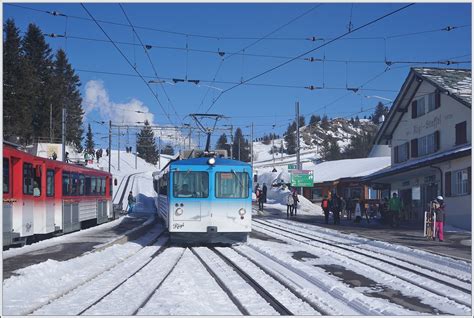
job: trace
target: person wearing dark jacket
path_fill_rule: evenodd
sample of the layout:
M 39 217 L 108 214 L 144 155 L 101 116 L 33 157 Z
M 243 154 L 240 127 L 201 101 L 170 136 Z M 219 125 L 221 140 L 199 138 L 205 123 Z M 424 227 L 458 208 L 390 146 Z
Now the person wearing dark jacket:
M 294 190 L 292 196 L 293 194 L 293 199 L 294 203 L 293 210 L 295 217 L 297 213 L 297 208 L 299 200 L 298 198 L 298 194 L 296 190 Z
M 435 201 L 435 209 L 434 211 L 436 214 L 435 224 L 436 234 L 439 239 L 441 243 L 444 239 L 443 227 L 445 219 L 445 208 L 444 201 L 442 196 L 438 196 Z
M 325 223 L 328 224 L 329 216 L 329 200 L 327 196 L 324 196 L 324 198 L 321 203 L 321 206 L 323 210 L 325 218 Z
M 332 195 L 332 197 L 330 203 L 330 209 L 333 213 L 334 219 L 334 224 L 340 224 L 340 214 L 342 205 L 340 197 L 334 192 Z
M 132 191 L 129 192 L 128 201 L 128 213 L 131 213 L 133 208 L 133 206 L 136 201 L 134 197 L 133 196 Z
M 267 187 L 265 183 L 263 183 L 262 191 L 264 203 L 267 203 Z

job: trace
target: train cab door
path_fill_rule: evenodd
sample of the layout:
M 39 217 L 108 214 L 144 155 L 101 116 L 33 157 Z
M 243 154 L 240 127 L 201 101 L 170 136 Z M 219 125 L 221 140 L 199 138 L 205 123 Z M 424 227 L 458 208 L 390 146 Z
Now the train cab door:
M 56 171 L 53 165 L 49 164 L 50 165 L 46 165 L 44 181 L 45 181 L 45 223 L 46 233 L 50 233 L 55 231 L 55 218 L 57 206 L 61 205 L 56 203 L 55 178 Z
M 33 161 L 33 169 L 32 173 L 33 181 L 33 202 L 34 234 L 43 234 L 48 233 L 47 230 L 46 203 L 45 199 L 46 197 L 45 193 L 46 189 L 45 174 L 45 166 L 44 162 L 37 160 Z

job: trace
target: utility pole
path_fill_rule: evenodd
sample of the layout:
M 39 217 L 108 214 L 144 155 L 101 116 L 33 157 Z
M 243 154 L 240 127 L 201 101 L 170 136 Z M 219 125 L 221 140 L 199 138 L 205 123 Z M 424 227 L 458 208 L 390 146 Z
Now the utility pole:
M 251 166 L 253 170 L 253 163 L 254 159 L 253 154 L 253 140 L 254 128 L 254 124 L 252 121 L 251 126 Z
M 158 170 L 161 170 L 161 139 L 162 138 L 158 137 Z
M 52 144 L 53 140 L 53 128 L 52 111 L 52 103 L 50 103 L 50 141 Z
M 111 149 L 112 131 L 112 123 L 110 119 L 109 121 L 109 137 L 108 154 L 108 170 L 109 174 L 111 170 Z
M 66 114 L 66 110 L 64 106 L 63 105 L 62 112 L 62 158 L 63 162 L 66 162 L 66 157 L 65 132 L 65 126 Z
M 136 132 L 136 144 L 135 159 L 135 170 L 137 170 L 137 152 L 138 154 L 137 146 L 138 132 Z
M 296 112 L 296 151 L 297 169 L 299 170 L 301 169 L 300 162 L 300 140 L 299 121 L 299 102 L 296 102 L 295 108 Z
M 116 127 L 118 128 L 118 171 L 120 171 L 120 126 Z
M 233 125 L 231 125 L 230 128 L 231 135 L 230 136 L 231 143 L 230 152 L 230 158 L 233 159 L 234 159 L 233 156 Z
M 296 156 L 297 162 L 297 169 L 300 170 L 301 170 L 300 154 L 300 140 L 299 121 L 299 102 L 297 101 L 295 106 L 296 110 L 296 130 L 297 148 L 297 158 Z M 301 186 L 300 190 L 300 194 L 303 194 L 303 190 Z

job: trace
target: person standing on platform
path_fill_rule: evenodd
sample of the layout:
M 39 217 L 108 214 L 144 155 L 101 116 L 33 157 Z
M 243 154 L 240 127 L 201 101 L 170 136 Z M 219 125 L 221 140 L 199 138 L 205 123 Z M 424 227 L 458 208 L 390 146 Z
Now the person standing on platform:
M 288 217 L 293 216 L 293 211 L 294 201 L 293 196 L 291 192 L 289 192 L 287 198 L 287 218 L 290 218 Z
M 399 219 L 402 207 L 402 204 L 400 199 L 397 194 L 397 193 L 394 192 L 391 199 L 390 199 L 388 204 L 391 217 L 391 227 L 399 227 Z
M 294 189 L 292 194 L 293 196 L 294 205 L 293 208 L 294 215 L 296 216 L 297 212 L 297 208 L 299 201 L 298 197 L 298 193 L 297 193 L 296 189 Z
M 321 203 L 321 206 L 323 210 L 325 219 L 325 223 L 328 224 L 329 216 L 329 200 L 327 196 L 325 195 Z
M 435 226 L 436 235 L 439 239 L 440 242 L 443 242 L 444 238 L 444 234 L 443 230 L 445 218 L 445 209 L 444 200 L 442 196 L 438 196 L 435 201 L 435 203 L 434 208 L 435 206 L 434 212 L 436 213 Z
M 335 191 L 334 190 L 330 203 L 330 208 L 333 213 L 334 222 L 335 226 L 336 224 L 340 224 L 340 220 L 341 204 L 341 200 Z
M 267 203 L 267 187 L 265 183 L 263 183 L 262 192 L 262 193 L 264 197 L 264 203 Z

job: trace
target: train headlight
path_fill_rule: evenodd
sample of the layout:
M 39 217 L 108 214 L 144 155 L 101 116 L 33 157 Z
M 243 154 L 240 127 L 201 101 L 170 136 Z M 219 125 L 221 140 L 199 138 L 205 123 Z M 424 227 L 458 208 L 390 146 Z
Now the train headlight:
M 178 207 L 175 211 L 175 215 L 179 216 L 183 214 L 183 209 L 179 208 Z
M 240 216 L 241 216 L 245 215 L 246 211 L 244 208 L 240 208 L 242 209 L 238 209 L 240 210 L 238 211 Z
M 209 158 L 208 163 L 210 165 L 214 165 L 215 163 L 215 158 Z

